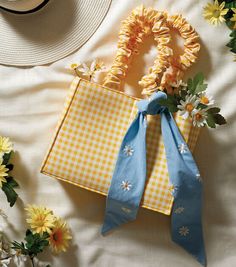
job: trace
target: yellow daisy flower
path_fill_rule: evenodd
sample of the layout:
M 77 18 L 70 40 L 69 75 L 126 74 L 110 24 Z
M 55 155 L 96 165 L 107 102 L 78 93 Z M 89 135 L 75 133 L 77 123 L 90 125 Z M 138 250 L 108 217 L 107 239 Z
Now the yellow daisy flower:
M 41 234 L 45 232 L 50 233 L 51 233 L 51 229 L 55 226 L 55 217 L 50 209 L 40 206 L 30 205 L 25 209 L 27 212 L 27 220 L 26 220 L 33 232 L 34 233 L 39 233 Z
M 214 3 L 208 3 L 204 8 L 203 15 L 206 20 L 210 23 L 214 25 L 218 25 L 225 21 L 224 16 L 225 15 L 227 14 L 228 10 L 228 9 L 223 7 L 225 7 L 225 2 L 223 2 L 220 4 L 219 5 L 218 0 L 215 0 Z
M 65 252 L 67 249 L 69 245 L 69 240 L 73 239 L 72 238 L 70 231 L 66 222 L 65 222 L 59 218 L 57 218 L 55 222 L 55 224 L 54 228 L 53 228 L 49 238 L 49 243 L 52 249 L 55 253 Z
M 0 156 L 1 156 L 6 153 L 10 153 L 13 149 L 13 145 L 10 141 L 9 138 L 4 137 L 0 136 Z
M 232 16 L 231 21 L 235 22 L 233 28 L 234 29 L 236 29 L 236 8 L 234 8 L 230 9 L 234 12 L 233 17 Z
M 8 173 L 7 173 L 9 169 L 7 169 L 5 165 L 2 165 L 2 159 L 0 159 L 0 188 L 2 188 L 2 183 L 5 182 L 6 182 L 5 176 L 6 178 L 8 175 Z

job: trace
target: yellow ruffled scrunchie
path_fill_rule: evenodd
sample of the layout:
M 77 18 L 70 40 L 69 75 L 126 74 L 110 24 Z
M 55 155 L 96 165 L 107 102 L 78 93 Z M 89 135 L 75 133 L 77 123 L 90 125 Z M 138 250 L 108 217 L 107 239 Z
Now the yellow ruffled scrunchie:
M 133 10 L 131 14 L 127 19 L 123 21 L 119 34 L 118 49 L 111 68 L 108 73 L 104 81 L 104 85 L 118 90 L 128 71 L 133 55 L 138 53 L 139 49 L 139 46 L 147 35 L 153 33 L 154 39 L 157 43 L 158 55 L 154 62 L 154 65 L 148 70 L 148 74 L 143 77 L 139 83 L 143 88 L 142 94 L 148 96 L 158 89 L 164 89 L 169 90 L 170 84 L 176 83 L 181 80 L 184 72 L 196 59 L 200 46 L 198 42 L 198 35 L 190 24 L 180 15 L 169 16 L 166 12 L 157 11 L 151 8 L 144 8 L 142 5 Z M 173 51 L 169 45 L 171 40 L 170 32 L 170 28 L 176 29 L 184 40 L 184 54 L 178 57 L 174 57 Z

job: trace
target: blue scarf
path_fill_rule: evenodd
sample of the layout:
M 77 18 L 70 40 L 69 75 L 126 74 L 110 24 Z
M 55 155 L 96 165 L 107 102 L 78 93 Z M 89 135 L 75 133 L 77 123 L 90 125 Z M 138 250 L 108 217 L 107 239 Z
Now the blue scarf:
M 174 202 L 171 217 L 171 226 L 172 240 L 182 247 L 191 254 L 204 266 L 206 266 L 206 258 L 205 253 L 201 219 L 202 195 L 202 181 L 198 169 L 191 153 L 187 145 L 179 131 L 171 114 L 167 108 L 158 104 L 159 100 L 167 97 L 165 93 L 161 92 L 156 92 L 152 94 L 151 98 L 142 100 L 137 103 L 138 109 L 138 113 L 125 135 L 121 145 L 107 198 L 104 224 L 102 228 L 102 235 L 125 223 L 135 220 L 144 190 L 146 178 L 146 133 L 147 123 L 146 116 L 160 114 L 161 120 L 161 128 L 165 149 L 170 182 L 173 184 L 173 190 Z

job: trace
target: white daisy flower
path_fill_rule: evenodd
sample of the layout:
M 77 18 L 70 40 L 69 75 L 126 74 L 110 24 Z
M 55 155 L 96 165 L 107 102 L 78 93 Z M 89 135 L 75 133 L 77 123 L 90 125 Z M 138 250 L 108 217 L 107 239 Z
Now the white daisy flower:
M 87 77 L 91 80 L 94 81 L 94 75 L 96 72 L 100 72 L 105 71 L 105 67 L 103 62 L 99 60 L 95 59 L 91 64 L 90 67 L 84 63 L 81 64 L 81 67 L 78 67 L 77 70 L 82 73 L 82 75 Z
M 121 207 L 121 210 L 128 214 L 129 213 L 131 213 L 131 209 L 125 207 Z
M 94 71 L 92 68 L 92 63 L 90 67 L 89 67 L 84 63 L 81 64 L 81 65 L 77 70 L 82 73 L 83 76 L 92 76 Z
M 185 226 L 183 226 L 179 228 L 179 234 L 182 236 L 187 236 L 189 233 L 189 228 Z
M 131 187 L 132 187 L 131 183 L 130 183 L 127 181 L 122 181 L 121 186 L 121 188 L 125 191 L 130 191 Z
M 187 87 L 187 83 L 185 83 L 181 80 L 177 80 L 179 81 L 176 81 L 172 83 L 170 83 L 170 87 L 171 86 L 175 88 L 180 88 L 178 87 L 186 88 Z
M 174 213 L 179 214 L 184 213 L 182 212 L 186 209 L 185 208 L 181 206 L 181 207 L 176 208 L 174 211 Z
M 173 185 L 173 184 L 169 186 L 169 189 L 172 195 L 174 195 L 178 192 L 179 188 L 177 185 Z
M 198 96 L 192 95 L 187 95 L 185 101 L 180 99 L 180 105 L 177 106 L 177 107 L 180 111 L 180 115 L 185 119 L 186 119 L 191 116 L 192 111 L 196 108 L 200 101 L 197 97 Z
M 123 150 L 124 154 L 127 156 L 132 156 L 134 151 L 134 150 L 130 145 L 126 145 Z
M 183 143 L 179 145 L 178 144 L 178 149 L 181 154 L 183 154 L 187 152 L 188 150 L 187 145 Z
M 202 127 L 206 124 L 207 114 L 206 110 L 194 109 L 192 112 L 193 125 L 198 127 Z
M 198 174 L 200 173 L 196 174 L 196 179 L 200 182 L 202 182 L 202 179 L 200 174 Z
M 202 93 L 202 95 L 201 93 L 199 97 L 200 99 L 200 103 L 205 105 L 210 106 L 214 104 L 214 100 L 213 100 L 212 96 L 211 96 L 206 93 Z
M 66 68 L 72 69 L 70 70 L 75 70 L 82 64 L 78 63 L 72 63 Z
M 68 64 L 64 67 L 71 72 L 73 71 L 74 74 L 74 71 L 77 75 L 77 69 L 80 65 L 81 67 L 81 63 L 75 62 Z

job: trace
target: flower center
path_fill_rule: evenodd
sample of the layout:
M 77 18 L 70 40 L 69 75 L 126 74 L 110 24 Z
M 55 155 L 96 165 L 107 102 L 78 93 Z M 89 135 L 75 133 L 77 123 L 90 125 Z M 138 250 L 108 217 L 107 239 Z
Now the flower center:
M 54 233 L 53 236 L 53 240 L 56 242 L 60 242 L 62 238 L 62 233 L 59 231 L 58 231 Z
M 198 112 L 195 116 L 195 118 L 198 122 L 199 121 L 202 119 L 202 115 L 199 113 Z
M 77 64 L 73 63 L 72 65 L 71 63 L 71 68 L 74 69 L 75 69 L 79 66 Z
M 44 227 L 45 223 L 45 216 L 43 215 L 38 215 L 38 218 L 37 216 L 36 220 L 38 227 Z
M 193 112 L 191 111 L 195 108 L 194 107 L 192 103 L 189 103 L 185 106 L 187 107 L 185 107 L 188 112 Z
M 219 18 L 221 13 L 220 12 L 219 10 L 215 10 L 213 11 L 213 15 L 215 18 Z
M 206 96 L 202 96 L 201 99 L 201 103 L 205 104 L 209 104 L 209 100 Z
M 57 233 L 55 233 L 53 234 L 53 238 L 56 242 L 58 239 Z

